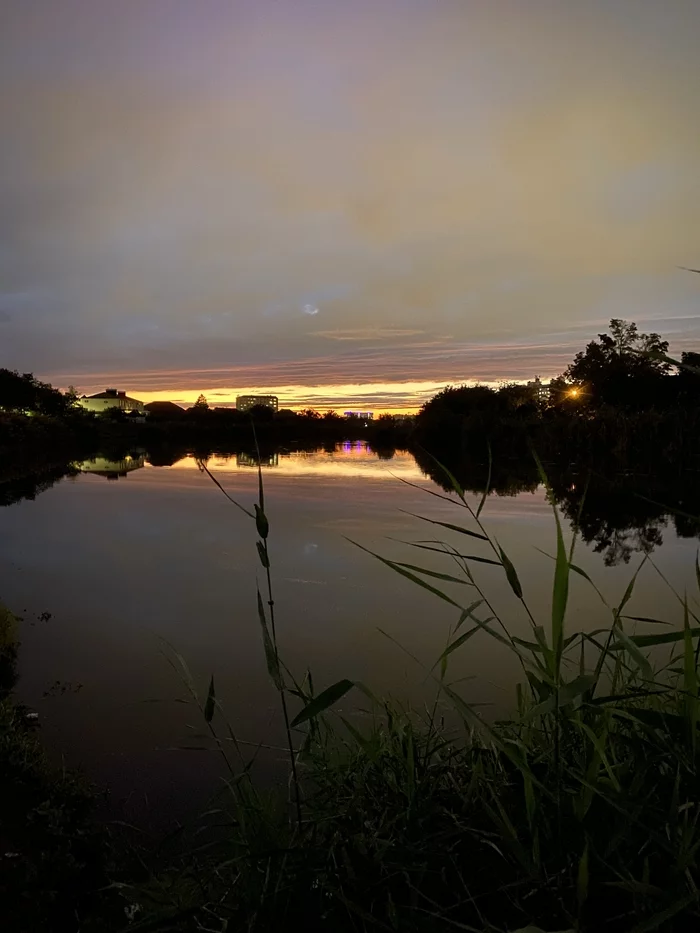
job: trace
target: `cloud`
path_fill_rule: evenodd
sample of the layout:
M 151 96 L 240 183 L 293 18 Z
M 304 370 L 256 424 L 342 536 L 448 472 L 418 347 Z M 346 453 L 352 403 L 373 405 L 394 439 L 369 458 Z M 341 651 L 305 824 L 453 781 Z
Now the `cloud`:
M 641 6 L 637 0 L 554 5 L 548 0 L 494 0 L 492 4 L 382 0 L 319 4 L 232 0 L 202 16 L 192 4 L 123 2 L 118 11 L 102 0 L 39 0 L 14 6 L 0 35 L 0 120 L 7 131 L 0 152 L 0 280 L 9 292 L 36 296 L 4 320 L 0 364 L 51 374 L 93 375 L 98 384 L 141 372 L 145 383 L 183 378 L 188 386 L 207 370 L 234 384 L 344 384 L 381 379 L 514 378 L 561 365 L 574 338 L 590 337 L 607 318 L 654 319 L 663 334 L 697 309 L 699 278 L 674 269 L 679 264 L 697 267 L 700 138 L 691 118 L 700 69 L 694 38 L 700 28 L 700 5 L 676 0 Z M 307 317 L 321 307 L 324 329 L 309 333 Z M 700 326 L 689 321 L 682 333 L 698 345 Z
M 319 337 L 330 340 L 341 341 L 370 341 L 374 339 L 386 340 L 423 334 L 424 330 L 416 329 L 387 328 L 375 327 L 363 328 L 330 330 L 312 332 L 311 336 Z

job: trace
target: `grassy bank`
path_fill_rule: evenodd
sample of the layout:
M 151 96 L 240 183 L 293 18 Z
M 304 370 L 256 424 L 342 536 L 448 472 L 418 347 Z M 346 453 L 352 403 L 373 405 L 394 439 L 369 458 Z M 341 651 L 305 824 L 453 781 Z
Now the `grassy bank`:
M 142 908 L 142 929 L 203 930 L 274 930 L 290 928 L 329 930 L 614 931 L 695 930 L 700 919 L 699 874 L 698 748 L 700 623 L 695 602 L 668 589 L 669 618 L 658 620 L 630 616 L 628 608 L 641 566 L 616 604 L 608 606 L 610 626 L 590 633 L 566 632 L 569 577 L 584 574 L 575 563 L 575 539 L 566 547 L 556 512 L 554 521 L 552 607 L 546 622 L 532 618 L 516 569 L 483 524 L 484 497 L 472 503 L 452 477 L 455 505 L 464 514 L 446 527 L 456 544 L 418 542 L 417 547 L 440 550 L 448 564 L 442 572 L 378 557 L 409 584 L 426 588 L 455 612 L 451 638 L 431 663 L 418 659 L 435 688 L 434 704 L 424 710 L 409 710 L 381 699 L 365 685 L 345 680 L 319 690 L 309 673 L 295 678 L 278 655 L 273 584 L 263 490 L 252 510 L 236 502 L 255 522 L 264 584 L 258 594 L 258 610 L 267 665 L 288 727 L 289 794 L 264 796 L 255 781 L 253 759 L 247 758 L 217 701 L 214 682 L 200 696 L 181 658 L 182 669 L 216 753 L 224 756 L 229 775 L 226 794 L 207 818 L 218 826 L 213 837 L 197 833 L 165 873 L 155 869 L 148 883 L 126 891 Z M 492 723 L 466 702 L 449 672 L 455 651 L 478 650 L 482 638 L 495 638 L 518 656 L 522 669 L 511 719 Z M 530 619 L 531 636 L 516 639 L 477 581 L 480 563 L 500 565 L 516 610 Z M 361 717 L 333 710 L 341 703 L 365 708 Z M 656 572 L 647 558 L 645 571 Z
M 432 521 L 433 540 L 415 542 L 415 555 L 400 563 L 367 552 L 367 560 L 382 560 L 393 584 L 425 588 L 455 617 L 449 640 L 429 659 L 417 659 L 435 696 L 427 709 L 409 709 L 381 697 L 381 687 L 343 680 L 323 686 L 308 672 L 291 672 L 278 652 L 274 578 L 262 478 L 255 504 L 233 502 L 232 520 L 248 521 L 261 564 L 257 601 L 262 645 L 287 737 L 288 782 L 277 792 L 264 792 L 256 776 L 255 755 L 238 743 L 212 682 L 199 691 L 182 659 L 176 657 L 212 752 L 222 757 L 227 776 L 224 791 L 193 831 L 180 831 L 175 855 L 168 858 L 144 845 L 137 872 L 111 849 L 111 865 L 70 851 L 57 859 L 80 879 L 76 929 L 99 929 L 219 931 L 242 930 L 426 931 L 463 930 L 491 933 L 524 930 L 630 933 L 697 930 L 700 919 L 699 687 L 700 625 L 697 596 L 676 593 L 658 576 L 668 595 L 668 616 L 662 620 L 633 616 L 630 609 L 638 573 L 658 573 L 651 558 L 643 558 L 615 603 L 600 600 L 610 619 L 607 627 L 591 632 L 569 632 L 566 625 L 571 574 L 587 578 L 576 562 L 576 534 L 567 544 L 554 509 L 552 531 L 552 588 L 551 612 L 546 620 L 533 617 L 526 600 L 527 584 L 488 530 L 485 512 L 489 482 L 482 496 L 468 497 L 458 480 L 438 465 L 456 512 L 449 524 Z M 482 639 L 494 639 L 518 657 L 522 672 L 509 719 L 493 723 L 467 702 L 451 671 L 456 652 L 478 651 Z M 35 764 L 36 737 L 14 718 L 6 730 L 14 749 L 33 743 L 20 757 L 59 796 L 63 827 L 75 809 L 62 777 Z M 512 597 L 512 614 L 530 620 L 530 635 L 515 638 L 509 619 L 495 611 L 478 573 L 485 563 L 499 568 Z M 20 877 L 17 911 L 33 906 L 47 869 L 40 860 L 35 876 Z M 111 915 L 110 893 L 96 894 L 95 865 L 119 883 L 119 915 Z M 8 801 L 27 782 L 16 766 L 5 796 Z M 440 570 L 421 565 L 425 549 L 446 562 Z M 62 846 L 81 838 L 72 829 L 59 835 Z M 536 461 L 535 476 L 548 483 Z

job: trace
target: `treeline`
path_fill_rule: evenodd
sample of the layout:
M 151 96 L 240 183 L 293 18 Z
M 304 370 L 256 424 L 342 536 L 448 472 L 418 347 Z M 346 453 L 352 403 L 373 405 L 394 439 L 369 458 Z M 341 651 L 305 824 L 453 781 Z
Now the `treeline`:
M 448 386 L 424 405 L 417 416 L 414 441 L 444 456 L 456 453 L 486 456 L 487 442 L 491 447 L 494 460 L 521 459 L 534 444 L 541 455 L 557 460 L 588 461 L 608 456 L 624 468 L 654 469 L 663 459 L 688 468 L 700 467 L 700 354 L 685 350 L 677 362 L 667 357 L 668 343 L 657 334 L 640 334 L 636 324 L 612 319 L 609 333 L 602 334 L 575 357 L 566 371 L 547 386 L 539 383 L 527 385 L 507 384 L 495 390 L 487 386 Z
M 335 441 L 345 439 L 364 439 L 381 448 L 420 446 L 440 452 L 485 450 L 485 441 L 491 444 L 494 457 L 520 456 L 535 442 L 544 456 L 579 458 L 609 454 L 624 462 L 651 463 L 660 456 L 696 466 L 700 455 L 700 353 L 684 350 L 678 362 L 667 357 L 668 343 L 655 333 L 642 333 L 635 324 L 613 318 L 606 333 L 602 333 L 577 355 L 562 375 L 550 383 L 506 384 L 497 389 L 486 386 L 447 386 L 423 406 L 415 419 L 382 414 L 376 421 L 307 409 L 297 412 L 286 409 L 276 412 L 262 404 L 244 412 L 231 408 L 210 408 L 203 395 L 188 410 L 171 403 L 150 403 L 145 423 L 115 408 L 97 416 L 80 408 L 74 389 L 64 393 L 30 375 L 0 369 L 0 449 L 27 445 L 47 437 L 49 442 L 105 444 L 111 440 L 141 442 L 145 447 L 170 437 L 185 445 L 249 440 L 253 425 L 258 438 L 286 443 L 302 440 Z
M 236 440 L 245 444 L 253 437 L 253 427 L 258 440 L 264 443 L 272 441 L 285 444 L 298 441 L 337 442 L 346 439 L 362 439 L 379 446 L 405 446 L 413 432 L 414 420 L 385 414 L 374 420 L 342 416 L 332 410 L 322 414 L 312 409 L 296 412 L 289 410 L 274 411 L 266 406 L 257 406 L 245 412 L 232 408 L 210 408 L 205 404 L 196 405 L 186 410 L 173 406 L 160 407 L 155 403 L 146 407 L 149 414 L 140 434 L 152 443 L 160 443 L 171 437 L 181 444 L 206 444 L 207 442 Z M 115 417 L 114 423 L 128 426 L 128 419 Z

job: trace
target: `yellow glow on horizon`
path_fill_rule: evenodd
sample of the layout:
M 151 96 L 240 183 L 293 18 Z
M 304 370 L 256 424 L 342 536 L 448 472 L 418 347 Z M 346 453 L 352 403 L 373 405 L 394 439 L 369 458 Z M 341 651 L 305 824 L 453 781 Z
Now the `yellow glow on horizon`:
M 424 402 L 450 383 L 429 381 L 323 384 L 319 385 L 249 386 L 232 388 L 226 387 L 204 387 L 148 391 L 141 391 L 136 388 L 128 390 L 145 403 L 156 401 L 172 401 L 184 406 L 192 405 L 200 394 L 204 394 L 211 407 L 235 405 L 237 395 L 276 395 L 279 399 L 279 408 L 315 408 L 321 410 L 370 410 L 377 415 L 383 413 L 416 413 Z M 387 394 L 397 396 L 394 405 L 386 399 Z M 384 398 L 382 404 L 373 404 L 372 397 Z

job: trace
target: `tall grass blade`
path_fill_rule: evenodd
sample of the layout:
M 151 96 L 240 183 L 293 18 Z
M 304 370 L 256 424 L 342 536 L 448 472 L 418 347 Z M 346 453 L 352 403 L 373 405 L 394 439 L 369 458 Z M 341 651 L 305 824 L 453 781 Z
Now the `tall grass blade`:
M 466 497 L 463 489 L 455 477 L 446 466 L 428 451 L 424 449 L 425 453 L 430 457 L 443 472 L 450 482 L 452 488 L 466 506 Z
M 614 611 L 616 621 L 621 617 L 622 611 L 632 597 L 636 582 L 638 576 L 648 557 L 645 556 L 637 569 L 634 573 L 626 588 L 625 592 L 621 601 Z
M 232 497 L 208 468 L 202 459 L 198 459 L 196 462 L 198 467 L 202 472 L 206 473 L 228 500 L 250 518 L 255 518 L 254 513 L 248 510 Z
M 327 688 L 311 700 L 295 718 L 291 723 L 291 727 L 295 727 L 307 721 L 316 717 L 329 708 L 350 690 L 355 685 L 354 682 L 347 679 L 343 679 Z
M 453 531 L 484 541 L 488 541 L 488 537 L 483 534 L 475 532 L 458 525 L 433 519 L 401 509 L 400 511 L 410 516 Z
M 215 695 L 214 678 L 212 674 L 204 709 L 204 718 L 207 723 L 211 723 L 215 709 Z
M 254 423 L 253 425 L 253 431 L 257 455 L 258 467 L 258 489 L 259 505 L 260 511 L 264 513 L 265 508 L 264 497 L 264 487 L 261 462 L 260 453 Z
M 488 622 L 493 621 L 493 617 L 489 617 L 464 633 L 456 639 L 450 643 L 440 656 L 436 664 L 447 658 L 452 653 L 459 648 L 477 632 L 481 629 L 487 629 Z
M 633 635 L 629 636 L 629 640 L 635 645 L 640 648 L 645 647 L 651 647 L 666 644 L 670 644 L 685 640 L 686 634 L 685 630 L 681 631 L 666 632 L 658 635 Z M 694 627 L 689 629 L 690 635 L 694 638 L 700 636 L 700 628 Z M 617 646 L 612 645 L 610 650 L 615 650 Z
M 554 506 L 556 521 L 557 545 L 552 601 L 552 646 L 558 662 L 561 655 L 565 618 L 568 600 L 569 582 L 569 566 L 559 518 Z
M 484 721 L 468 703 L 446 684 L 442 688 L 465 721 L 475 728 L 489 742 L 496 748 L 520 771 L 526 771 L 530 773 L 529 769 L 521 754 L 514 745 L 503 741 L 499 734 Z M 534 777 L 535 783 L 539 783 Z
M 588 582 L 593 588 L 605 606 L 609 608 L 608 603 L 600 590 L 587 572 L 577 565 L 573 563 L 569 562 L 569 570 L 580 576 Z M 549 554 L 540 548 L 536 548 L 539 552 L 551 560 L 555 561 L 556 557 Z
M 474 584 L 467 580 L 452 575 L 430 570 L 429 569 L 403 562 L 396 562 L 396 566 L 400 567 L 442 580 L 455 583 L 462 585 L 473 586 Z
M 562 684 L 559 689 L 551 694 L 548 699 L 529 710 L 524 716 L 524 721 L 528 721 L 534 718 L 548 714 L 559 708 L 565 707 L 590 690 L 594 683 L 594 677 L 589 674 L 582 674 L 569 683 Z
M 483 493 L 476 511 L 476 519 L 478 520 L 480 516 L 490 492 L 492 473 L 492 451 L 490 441 L 487 445 L 488 455 L 488 470 L 486 484 Z
M 523 596 L 523 590 L 514 566 L 498 542 L 497 541 L 499 555 L 506 574 L 507 579 L 510 586 L 515 595 L 518 599 L 522 600 Z
M 449 556 L 458 558 L 496 566 L 502 566 L 501 562 L 492 559 L 469 554 L 464 554 L 455 550 L 448 549 L 446 545 L 442 547 L 436 547 L 421 541 L 405 541 L 398 539 L 391 539 L 406 545 L 419 549 L 426 550 Z M 442 543 L 438 541 L 433 543 Z
M 265 546 L 262 541 L 256 541 L 256 546 L 259 557 L 262 565 L 264 569 L 270 569 L 270 564 L 269 557 Z
M 256 528 L 261 539 L 265 540 L 268 536 L 269 532 L 269 523 L 264 511 L 257 503 L 254 503 Z
M 653 672 L 650 664 L 647 658 L 640 650 L 638 646 L 632 638 L 626 634 L 622 628 L 618 625 L 616 631 L 617 637 L 640 669 L 647 680 L 653 680 Z
M 698 679 L 695 655 L 690 626 L 686 599 L 684 609 L 684 664 L 683 668 L 684 686 L 684 705 L 692 751 L 695 755 L 697 736 L 698 704 Z
M 462 606 L 443 592 L 420 578 L 396 562 L 387 559 L 354 541 L 350 539 L 346 539 L 362 550 L 368 553 L 387 566 L 396 572 L 437 596 L 441 599 L 462 610 Z
M 268 672 L 276 688 L 281 691 L 284 689 L 284 685 L 281 674 L 277 653 L 270 636 L 262 598 L 259 588 L 257 590 L 257 602 L 259 619 L 262 631 L 264 650 Z
M 481 605 L 483 604 L 484 600 L 480 599 L 475 601 L 463 610 L 455 628 L 455 632 L 458 631 L 467 618 L 471 617 L 473 612 Z

